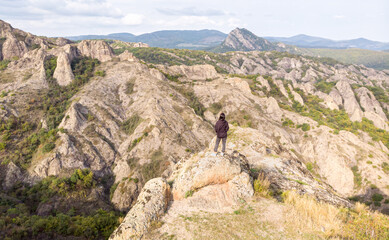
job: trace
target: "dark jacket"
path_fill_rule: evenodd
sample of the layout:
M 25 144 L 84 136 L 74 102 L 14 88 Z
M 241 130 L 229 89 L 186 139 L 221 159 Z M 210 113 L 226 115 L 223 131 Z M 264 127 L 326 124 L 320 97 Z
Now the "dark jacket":
M 228 122 L 224 119 L 219 119 L 215 125 L 215 132 L 217 133 L 217 137 L 219 138 L 223 138 L 227 137 L 227 132 L 229 129 L 229 127 Z

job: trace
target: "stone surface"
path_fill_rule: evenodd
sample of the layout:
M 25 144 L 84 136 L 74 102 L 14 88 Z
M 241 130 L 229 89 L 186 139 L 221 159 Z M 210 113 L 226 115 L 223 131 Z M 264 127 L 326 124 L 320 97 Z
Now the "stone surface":
M 239 156 L 239 154 L 220 156 L 211 156 L 209 152 L 204 156 L 201 154 L 190 159 L 183 163 L 177 164 L 180 168 L 173 172 L 172 177 L 174 181 L 172 193 L 174 200 L 181 200 L 187 196 L 191 191 L 193 192 L 206 186 L 211 185 L 229 183 L 230 191 L 237 191 L 232 195 L 236 195 L 236 199 L 240 197 L 242 198 L 250 196 L 253 194 L 252 185 L 247 186 L 247 182 L 251 182 L 253 180 L 249 180 L 248 167 L 243 156 Z M 243 186 L 247 188 L 243 190 L 239 188 Z
M 65 52 L 60 52 L 57 59 L 57 66 L 54 72 L 53 78 L 54 77 L 57 81 L 57 83 L 61 86 L 65 86 L 70 84 L 74 79 L 74 75 L 71 68 L 71 61 L 69 58 L 68 54 Z
M 156 178 L 147 182 L 141 192 L 135 204 L 128 213 L 120 225 L 112 234 L 109 239 L 118 240 L 141 239 L 142 237 L 147 231 L 153 221 L 157 221 L 164 213 L 167 209 L 170 197 L 170 187 L 164 179 L 160 178 Z
M 101 61 L 101 62 L 105 62 L 111 60 L 114 55 L 112 49 L 105 41 L 101 40 L 82 40 L 77 46 L 81 54 L 92 58 L 95 58 Z
M 123 212 L 124 211 L 129 211 L 134 202 L 135 203 L 138 196 L 142 188 L 141 177 L 139 174 L 136 174 L 119 182 L 111 200 L 112 203 L 114 204 L 115 208 Z

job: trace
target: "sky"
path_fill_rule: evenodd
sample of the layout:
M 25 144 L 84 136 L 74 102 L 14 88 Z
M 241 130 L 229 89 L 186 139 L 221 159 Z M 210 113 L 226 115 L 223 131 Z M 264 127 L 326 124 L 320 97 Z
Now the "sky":
M 362 37 L 378 41 L 389 42 L 389 0 L 227 0 L 56 0 L 0 0 L 0 19 L 10 23 L 14 27 L 30 32 L 36 35 L 53 37 L 58 36 L 69 36 L 93 34 L 105 34 L 123 32 L 139 34 L 161 30 L 189 30 L 214 29 L 227 33 L 237 27 L 244 27 L 259 36 L 267 36 L 288 37 L 300 34 L 322 37 L 338 40 L 352 39 Z

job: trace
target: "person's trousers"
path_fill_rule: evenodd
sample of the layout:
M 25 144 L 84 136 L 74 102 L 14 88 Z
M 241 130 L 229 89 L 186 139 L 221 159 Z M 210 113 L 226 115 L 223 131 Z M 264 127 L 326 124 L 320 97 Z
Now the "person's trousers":
M 226 145 L 226 141 L 227 137 L 223 138 L 219 138 L 217 137 L 215 146 L 214 151 L 215 152 L 217 152 L 220 141 L 221 139 L 222 141 L 222 152 L 225 152 Z

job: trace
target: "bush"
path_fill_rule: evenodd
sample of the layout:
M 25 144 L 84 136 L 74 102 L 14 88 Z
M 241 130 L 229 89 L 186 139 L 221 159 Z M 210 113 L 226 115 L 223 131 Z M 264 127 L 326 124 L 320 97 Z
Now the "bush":
M 300 128 L 304 131 L 309 131 L 310 129 L 310 125 L 306 123 L 301 124 L 303 125 L 298 125 L 297 128 Z
M 106 74 L 104 70 L 100 70 L 102 71 L 97 71 L 96 70 L 95 75 L 102 77 L 106 76 Z
M 188 105 L 194 110 L 196 114 L 202 117 L 204 116 L 204 111 L 205 113 L 206 109 L 203 105 L 199 100 L 192 89 L 181 87 L 176 87 L 176 91 L 177 90 L 189 101 Z
M 263 173 L 259 173 L 257 179 L 254 180 L 254 190 L 256 194 L 264 197 L 268 197 L 271 196 L 271 193 L 269 189 L 270 185 L 270 181 L 267 179 Z
M 49 152 L 55 148 L 55 143 L 49 143 L 45 145 L 44 146 L 42 150 L 44 153 L 45 153 Z
M 10 62 L 10 60 L 4 60 L 0 61 L 0 71 L 5 70 Z
M 376 193 L 372 195 L 372 200 L 375 202 L 379 202 L 383 200 L 383 195 Z
M 142 118 L 138 117 L 140 116 L 136 114 L 133 114 L 129 119 L 124 122 L 123 122 L 121 127 L 123 131 L 124 131 L 129 135 L 133 134 L 133 133 L 138 125 L 142 122 Z
M 217 102 L 216 103 L 212 103 L 209 109 L 212 113 L 216 114 L 220 112 L 222 108 L 222 104 L 221 104 Z
M 287 126 L 293 128 L 295 127 L 295 125 L 293 121 L 291 119 L 287 118 L 283 120 L 285 121 L 282 122 L 282 126 Z
M 311 173 L 313 170 L 313 164 L 310 162 L 306 163 L 307 170 L 308 169 Z
M 55 56 L 50 56 L 46 58 L 44 62 L 44 66 L 46 77 L 47 82 L 48 80 L 49 85 L 53 86 L 57 84 L 56 79 L 55 80 L 53 76 L 57 65 L 57 57 Z
M 321 91 L 328 94 L 330 93 L 332 89 L 336 84 L 336 82 L 327 82 L 324 80 L 320 79 L 320 80 L 316 82 L 314 86 L 320 91 Z

